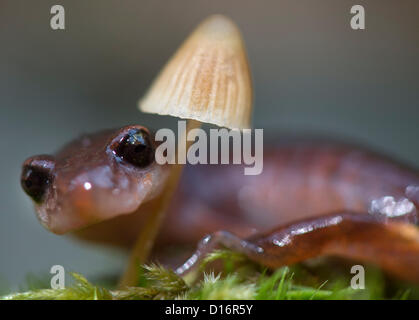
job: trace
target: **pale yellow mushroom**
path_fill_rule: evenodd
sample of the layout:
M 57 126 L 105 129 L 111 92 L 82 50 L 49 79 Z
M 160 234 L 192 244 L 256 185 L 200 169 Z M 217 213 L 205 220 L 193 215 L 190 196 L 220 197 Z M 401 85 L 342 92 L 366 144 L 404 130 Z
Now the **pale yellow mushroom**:
M 165 115 L 169 115 L 186 119 L 192 119 L 229 128 L 249 128 L 252 108 L 252 97 L 253 93 L 250 72 L 244 45 L 238 27 L 229 19 L 221 15 L 215 15 L 204 20 L 188 38 L 169 61 L 155 80 L 147 93 L 139 103 L 140 110 L 144 112 Z

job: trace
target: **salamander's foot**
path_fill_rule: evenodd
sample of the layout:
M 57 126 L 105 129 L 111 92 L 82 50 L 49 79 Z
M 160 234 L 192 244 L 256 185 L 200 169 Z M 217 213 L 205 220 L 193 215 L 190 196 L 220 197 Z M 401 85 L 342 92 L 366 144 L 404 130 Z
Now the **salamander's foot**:
M 415 204 L 417 211 L 419 208 L 419 186 L 415 185 L 410 185 L 406 187 L 405 194 L 407 198 Z
M 372 200 L 370 205 L 369 212 L 370 214 L 382 219 L 386 220 L 391 221 L 403 222 L 411 224 L 418 224 L 419 221 L 418 216 L 418 212 L 412 198 L 417 197 L 419 201 L 419 187 L 415 187 L 409 186 L 406 190 L 406 196 L 408 196 L 412 199 L 406 198 L 401 198 L 397 199 L 392 196 L 386 196 Z

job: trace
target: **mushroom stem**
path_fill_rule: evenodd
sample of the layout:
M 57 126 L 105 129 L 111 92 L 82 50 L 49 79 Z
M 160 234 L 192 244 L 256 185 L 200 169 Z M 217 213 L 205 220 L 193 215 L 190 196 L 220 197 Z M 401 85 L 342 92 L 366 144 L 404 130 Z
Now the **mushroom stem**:
M 183 165 L 175 163 L 172 167 L 164 189 L 162 194 L 156 202 L 152 213 L 149 217 L 144 226 L 140 232 L 136 242 L 132 250 L 127 267 L 119 283 L 119 289 L 128 286 L 136 286 L 138 281 L 138 267 L 146 262 L 152 249 L 157 235 L 175 191 L 183 169 Z M 188 120 L 186 131 L 180 141 L 186 140 L 186 151 L 193 142 L 186 139 L 188 132 L 195 128 L 199 128 L 201 126 L 201 122 L 194 120 Z M 185 151 L 178 148 L 176 153 L 179 154 Z

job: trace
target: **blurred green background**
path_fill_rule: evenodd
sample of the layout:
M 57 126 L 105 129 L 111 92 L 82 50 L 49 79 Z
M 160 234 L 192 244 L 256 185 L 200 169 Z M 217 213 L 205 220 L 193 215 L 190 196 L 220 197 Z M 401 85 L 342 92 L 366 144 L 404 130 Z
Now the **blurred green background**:
M 117 251 L 80 243 L 48 233 L 37 223 L 30 200 L 21 191 L 19 183 L 20 167 L 25 158 L 34 154 L 54 152 L 59 146 L 81 133 L 133 123 L 152 127 L 173 126 L 173 119 L 141 114 L 136 108 L 136 103 L 161 67 L 184 39 L 203 18 L 214 13 L 223 13 L 233 18 L 241 28 L 247 47 L 255 85 L 254 127 L 265 129 L 265 136 L 271 138 L 288 133 L 307 135 L 319 134 L 336 137 L 368 145 L 419 167 L 419 1 L 376 0 L 360 1 L 335 0 L 205 1 L 78 0 L 44 1 L 0 0 L 0 7 L 0 217 L 0 276 L 14 288 L 28 272 L 47 273 L 53 264 L 88 275 L 117 272 L 124 264 L 124 254 Z M 64 5 L 66 12 L 66 31 L 53 31 L 50 27 L 50 7 L 55 4 Z M 366 30 L 356 32 L 350 28 L 350 7 L 356 4 L 364 5 L 366 12 Z

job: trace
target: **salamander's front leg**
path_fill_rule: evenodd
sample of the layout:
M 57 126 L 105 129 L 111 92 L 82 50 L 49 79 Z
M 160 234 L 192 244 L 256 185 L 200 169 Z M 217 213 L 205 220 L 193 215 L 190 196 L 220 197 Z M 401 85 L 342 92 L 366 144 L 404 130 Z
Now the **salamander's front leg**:
M 221 246 L 243 253 L 251 259 L 268 267 L 275 268 L 300 262 L 317 256 L 330 255 L 343 257 L 361 261 L 375 263 L 385 270 L 399 277 L 419 283 L 419 232 L 417 227 L 406 223 L 392 221 L 388 222 L 374 216 L 365 214 L 344 213 L 336 214 L 308 220 L 281 227 L 265 233 L 257 234 L 244 240 L 223 230 L 203 239 L 194 255 L 183 265 L 177 269 L 177 274 L 184 274 L 199 263 L 204 256 L 215 248 Z
M 176 269 L 176 274 L 182 275 L 187 273 L 196 267 L 201 263 L 203 258 L 209 253 L 213 251 L 218 248 L 223 247 L 230 249 L 233 251 L 242 253 L 249 257 L 255 257 L 263 253 L 263 248 L 257 246 L 253 243 L 237 236 L 229 232 L 225 231 L 218 231 L 210 235 L 205 236 L 200 242 L 197 249 L 194 253 L 183 265 Z

